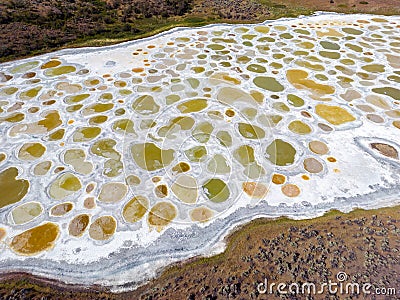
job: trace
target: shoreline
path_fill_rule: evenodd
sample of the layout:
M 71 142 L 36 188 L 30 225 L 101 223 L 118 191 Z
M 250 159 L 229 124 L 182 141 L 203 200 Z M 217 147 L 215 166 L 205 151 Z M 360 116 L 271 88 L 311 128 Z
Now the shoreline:
M 147 299 L 151 293 L 155 293 L 155 287 L 166 285 L 177 278 L 179 273 L 184 277 L 183 281 L 198 277 L 190 275 L 216 266 L 217 268 L 226 267 L 227 262 L 232 261 L 232 257 L 239 259 L 246 255 L 265 239 L 273 240 L 292 231 L 296 228 L 296 232 L 313 228 L 323 235 L 330 233 L 334 236 L 343 239 L 343 244 L 339 247 L 351 249 L 350 244 L 363 245 L 363 235 L 354 238 L 354 234 L 361 230 L 360 224 L 366 224 L 365 228 L 372 231 L 365 236 L 370 236 L 376 239 L 377 228 L 384 230 L 388 223 L 394 236 L 400 237 L 400 230 L 396 225 L 400 220 L 400 205 L 396 206 L 367 210 L 358 208 L 348 213 L 344 213 L 337 210 L 331 210 L 322 216 L 309 219 L 295 220 L 284 217 L 274 219 L 264 218 L 258 218 L 248 223 L 240 225 L 224 239 L 226 246 L 225 250 L 220 254 L 208 257 L 194 257 L 174 264 L 157 273 L 156 277 L 140 286 L 136 289 L 128 292 L 116 293 L 107 288 L 98 285 L 86 286 L 72 285 L 55 280 L 20 272 L 0 275 L 0 296 L 13 295 L 18 299 L 29 296 L 36 299 L 32 296 L 45 296 L 49 299 L 72 299 L 120 299 Z M 303 248 L 303 241 L 299 241 L 296 248 L 285 247 L 281 248 L 290 253 Z M 400 262 L 387 266 L 387 270 L 391 270 L 399 274 L 400 270 Z M 347 275 L 356 266 L 362 266 L 362 258 L 360 256 L 347 271 Z M 230 272 L 219 272 L 219 276 L 230 277 Z M 388 237 L 390 246 L 395 246 L 395 240 Z M 399 249 L 395 248 L 388 253 L 395 255 Z M 266 269 L 273 267 L 273 264 L 265 264 Z M 334 274 L 334 268 L 328 269 L 328 273 Z M 171 295 L 166 298 L 164 296 L 156 299 L 168 299 Z M 253 245 L 245 248 L 246 244 Z M 182 291 L 182 285 L 180 289 L 175 291 Z M 22 292 L 23 297 L 18 298 Z M 166 291 L 172 292 L 170 288 Z M 257 236 L 253 233 L 257 231 Z M 345 231 L 342 229 L 347 226 Z

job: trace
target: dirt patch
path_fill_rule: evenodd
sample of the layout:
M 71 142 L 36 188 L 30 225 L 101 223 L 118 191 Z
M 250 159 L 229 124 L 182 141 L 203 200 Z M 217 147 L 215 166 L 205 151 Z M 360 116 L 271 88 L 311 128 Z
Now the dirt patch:
M 325 0 L 304 0 L 300 1 L 296 0 L 272 0 L 274 1 L 266 0 L 259 0 L 260 3 L 271 4 L 276 7 L 285 8 L 289 8 L 293 6 L 297 7 L 301 7 L 317 11 L 332 11 L 346 13 L 362 13 L 385 14 L 392 15 L 400 13 L 400 7 L 397 0 L 392 0 Z
M 376 150 L 383 155 L 392 158 L 397 159 L 399 158 L 398 153 L 398 151 L 392 146 L 387 144 L 381 143 L 372 143 L 370 144 L 372 149 Z

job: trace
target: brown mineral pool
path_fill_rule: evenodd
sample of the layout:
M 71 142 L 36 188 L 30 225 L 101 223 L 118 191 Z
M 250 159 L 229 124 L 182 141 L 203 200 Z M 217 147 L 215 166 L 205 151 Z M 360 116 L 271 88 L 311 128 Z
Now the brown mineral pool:
M 190 100 L 178 105 L 177 107 L 180 112 L 183 113 L 187 113 L 198 112 L 204 109 L 208 106 L 208 101 L 205 99 L 193 99 L 195 100 Z
M 207 166 L 207 170 L 211 173 L 216 174 L 223 174 L 230 173 L 231 169 L 231 168 L 226 159 L 222 154 L 215 154 L 211 159 Z
M 337 161 L 336 158 L 332 157 L 328 157 L 327 160 L 332 163 L 333 163 Z
M 251 146 L 247 145 L 242 145 L 235 150 L 233 154 L 234 158 L 238 161 L 244 166 L 248 165 L 256 161 L 255 160 L 254 150 Z
M 150 171 L 154 171 L 162 168 L 169 165 L 174 159 L 175 151 L 171 149 L 167 150 L 162 149 L 158 147 L 153 143 L 146 143 L 142 144 L 136 144 L 131 147 L 131 153 L 134 160 L 139 167 L 145 170 Z
M 232 144 L 232 138 L 228 131 L 220 131 L 218 133 L 217 131 L 216 138 L 219 140 L 220 144 L 226 147 L 230 147 Z
M 96 183 L 91 183 L 87 184 L 85 191 L 86 193 L 90 193 L 95 189 L 96 185 Z
M 333 106 L 322 104 L 318 104 L 315 108 L 317 114 L 328 122 L 333 125 L 340 125 L 346 123 L 351 122 L 356 120 L 356 118 L 345 109 L 341 107 L 337 106 Z
M 235 114 L 235 113 L 232 109 L 228 109 L 225 111 L 225 115 L 229 117 L 233 117 Z
M 117 143 L 115 140 L 111 139 L 103 139 L 97 141 L 92 144 L 91 148 L 91 152 L 96 155 L 99 156 L 112 159 L 119 160 L 121 156 L 114 148 Z
M 86 152 L 82 149 L 68 149 L 64 154 L 64 162 L 72 166 L 76 172 L 83 174 L 88 174 L 92 172 L 93 168 L 93 167 L 92 163 L 85 161 L 86 157 Z
M 152 207 L 148 216 L 148 224 L 152 227 L 153 227 L 159 232 L 163 230 L 167 225 L 171 223 L 172 220 L 176 218 L 177 214 L 177 210 L 175 206 L 169 202 L 158 202 Z
M 303 99 L 297 96 L 292 94 L 288 94 L 287 96 L 287 100 L 289 104 L 295 107 L 299 107 L 303 106 L 305 102 L 304 101 Z
M 292 121 L 288 126 L 289 130 L 297 134 L 301 135 L 305 135 L 311 133 L 312 130 L 310 126 L 303 122 L 299 120 L 294 120 L 296 121 Z
M 197 222 L 206 222 L 210 220 L 213 216 L 214 214 L 212 210 L 204 206 L 199 206 L 201 207 L 194 208 L 194 209 L 190 211 L 190 217 L 192 221 Z
M 312 173 L 319 173 L 323 171 L 323 166 L 321 162 L 314 158 L 306 158 L 303 162 L 304 169 L 309 172 Z
M 192 204 L 196 203 L 198 196 L 198 187 L 197 180 L 193 177 L 185 174 L 181 174 L 176 180 L 171 187 L 172 190 L 175 196 L 181 201 L 188 204 Z
M 134 68 L 133 67 L 132 72 L 137 73 L 142 73 L 144 70 L 144 68 Z
M 6 237 L 7 233 L 5 229 L 4 228 L 0 228 L 0 241 L 1 241 Z
M 110 216 L 102 216 L 98 218 L 90 225 L 89 231 L 89 235 L 92 239 L 102 241 L 110 239 L 114 234 L 116 230 L 117 226 L 117 223 L 114 217 Z
M 40 203 L 36 202 L 27 202 L 13 209 L 11 213 L 14 224 L 18 225 L 27 223 L 31 221 L 43 213 L 43 207 Z
M 52 198 L 57 200 L 61 200 L 67 197 L 68 196 L 73 194 L 78 191 L 82 188 L 82 185 L 80 181 L 74 174 L 70 173 L 65 173 L 57 177 L 57 178 L 50 186 L 49 193 Z
M 263 89 L 273 92 L 280 92 L 284 90 L 284 86 L 274 78 L 273 77 L 259 76 L 260 77 L 256 77 L 253 81 L 255 85 Z
M 370 145 L 372 149 L 376 150 L 377 151 L 381 154 L 388 157 L 395 159 L 399 159 L 398 151 L 393 146 L 383 143 L 371 143 Z
M 141 179 L 138 176 L 134 175 L 128 175 L 126 178 L 126 183 L 130 186 L 136 186 L 140 184 L 141 183 Z
M 18 154 L 18 158 L 22 160 L 35 160 L 41 157 L 45 153 L 46 149 L 47 148 L 40 143 L 25 143 L 20 149 Z
M 22 100 L 29 100 L 37 96 L 40 91 L 43 88 L 39 86 L 25 91 L 20 94 L 19 97 Z
M 154 190 L 155 195 L 159 198 L 164 198 L 168 196 L 168 189 L 167 185 L 163 184 L 159 185 L 157 185 Z
M 14 167 L 10 167 L 0 173 L 0 208 L 4 207 L 11 204 L 18 202 L 24 198 L 28 191 L 29 187 L 29 181 L 24 179 L 15 179 L 18 175 L 18 169 Z
M 39 64 L 39 62 L 37 61 L 34 61 L 30 62 L 24 63 L 13 68 L 10 72 L 13 73 L 23 73 L 28 71 L 38 66 Z
M 313 152 L 317 154 L 322 155 L 326 154 L 330 151 L 329 150 L 328 146 L 324 143 L 320 141 L 313 141 L 309 142 L 309 149 Z
M 202 161 L 206 158 L 207 154 L 207 150 L 205 146 L 196 146 L 185 150 L 185 154 L 188 159 L 193 162 L 198 162 Z
M 33 228 L 23 232 L 18 235 L 14 236 L 10 244 L 11 249 L 19 254 L 24 255 L 35 255 L 43 251 L 53 248 L 55 242 L 59 235 L 59 229 L 58 225 L 49 222 Z
M 64 215 L 71 211 L 73 208 L 73 203 L 67 202 L 59 204 L 58 204 L 52 207 L 50 211 L 50 214 L 53 216 L 59 217 Z
M 273 174 L 272 178 L 272 182 L 275 184 L 279 185 L 284 184 L 286 180 L 286 176 L 281 174 Z
M 107 203 L 116 203 L 120 201 L 124 198 L 128 191 L 128 186 L 121 182 L 108 182 L 103 185 L 99 194 L 98 199 L 99 201 Z
M 385 87 L 381 88 L 375 88 L 371 90 L 374 92 L 380 94 L 386 95 L 394 99 L 395 100 L 400 100 L 400 90 L 396 88 L 392 87 Z
M 122 215 L 125 221 L 129 223 L 134 223 L 142 219 L 144 215 L 145 215 L 149 208 L 149 202 L 147 198 L 142 196 L 135 196 L 137 197 L 132 198 L 129 202 L 125 204 L 124 209 L 123 207 Z
M 190 169 L 190 165 L 188 163 L 184 162 L 180 162 L 172 168 L 172 172 L 175 174 L 183 173 L 189 171 Z
M 305 89 L 317 94 L 321 95 L 332 94 L 335 92 L 335 88 L 331 86 L 327 85 L 320 84 L 310 79 L 307 79 L 308 75 L 309 75 L 306 71 L 293 69 L 294 70 L 288 70 L 286 74 L 286 76 L 288 80 L 292 85 L 298 89 Z
M 68 227 L 68 231 L 71 236 L 78 237 L 82 236 L 84 233 L 89 224 L 90 220 L 90 216 L 86 214 L 82 214 L 75 216 L 70 222 Z
M 47 69 L 44 73 L 45 75 L 51 77 L 58 76 L 74 72 L 76 71 L 76 68 L 73 66 L 60 66 L 55 68 Z
M 85 199 L 83 204 L 86 209 L 92 209 L 96 208 L 96 202 L 94 197 L 89 197 Z
M 367 114 L 366 116 L 368 120 L 372 121 L 370 122 L 379 123 L 384 123 L 385 120 L 380 116 L 375 114 Z
M 204 183 L 202 187 L 204 192 L 207 197 L 207 198 L 213 202 L 218 203 L 224 202 L 229 198 L 230 194 L 229 188 L 228 187 L 225 182 L 220 179 L 216 178 L 212 178 Z
M 262 198 L 268 193 L 268 189 L 267 186 L 262 183 L 254 182 L 245 182 L 242 184 L 242 188 L 245 193 L 249 196 L 255 198 Z
M 250 139 L 261 139 L 265 137 L 265 131 L 261 128 L 255 125 L 250 124 L 246 123 L 239 123 L 238 126 L 239 133 L 245 138 Z
M 267 156 L 268 154 L 268 160 L 272 162 L 274 164 L 280 166 L 285 166 L 293 164 L 296 154 L 296 150 L 291 144 L 280 139 L 276 139 L 267 147 L 266 152 Z
M 41 69 L 45 69 L 57 67 L 57 66 L 61 65 L 61 62 L 58 60 L 51 60 L 45 63 L 41 66 Z
M 296 197 L 300 194 L 300 190 L 298 186 L 294 184 L 287 184 L 283 186 L 282 186 L 281 190 L 284 195 L 288 197 Z
M 98 136 L 101 132 L 101 128 L 99 127 L 81 127 L 83 128 L 78 128 L 73 135 L 73 141 L 76 142 L 83 142 L 92 140 Z
M 160 107 L 156 102 L 152 96 L 148 95 L 144 95 L 137 98 L 132 105 L 132 108 L 138 113 L 142 115 L 149 115 L 157 113 L 159 111 Z

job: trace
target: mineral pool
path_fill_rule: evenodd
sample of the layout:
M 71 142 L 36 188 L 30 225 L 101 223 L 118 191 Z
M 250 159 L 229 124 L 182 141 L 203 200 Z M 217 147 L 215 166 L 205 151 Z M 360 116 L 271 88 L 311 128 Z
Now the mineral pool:
M 172 262 L 196 255 L 212 253 L 229 230 L 235 226 L 259 216 L 304 218 L 316 216 L 333 208 L 347 210 L 356 207 L 380 207 L 399 203 L 400 181 L 400 18 L 384 16 L 320 14 L 312 17 L 279 20 L 255 25 L 218 25 L 187 29 L 176 29 L 150 38 L 102 48 L 65 50 L 0 65 L 0 210 L 1 272 L 25 271 L 74 283 L 100 284 L 112 286 L 139 282 L 153 275 L 157 269 Z

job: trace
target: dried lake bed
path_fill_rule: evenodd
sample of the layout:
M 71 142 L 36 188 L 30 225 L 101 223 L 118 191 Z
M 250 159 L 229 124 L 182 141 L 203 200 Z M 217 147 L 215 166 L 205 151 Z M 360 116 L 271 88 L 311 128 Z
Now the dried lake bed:
M 2 254 L 0 258 L 0 272 L 24 271 L 73 283 L 98 284 L 128 288 L 152 276 L 159 267 L 196 255 L 208 255 L 221 249 L 221 240 L 233 227 L 260 216 L 276 217 L 284 215 L 297 219 L 315 217 L 333 208 L 348 211 L 355 207 L 374 208 L 399 204 L 400 62 L 400 17 L 394 16 L 320 14 L 310 17 L 277 20 L 254 25 L 217 25 L 187 29 L 175 29 L 151 38 L 103 48 L 66 50 L 0 65 L 0 114 L 2 146 L 0 150 L 0 194 Z

